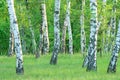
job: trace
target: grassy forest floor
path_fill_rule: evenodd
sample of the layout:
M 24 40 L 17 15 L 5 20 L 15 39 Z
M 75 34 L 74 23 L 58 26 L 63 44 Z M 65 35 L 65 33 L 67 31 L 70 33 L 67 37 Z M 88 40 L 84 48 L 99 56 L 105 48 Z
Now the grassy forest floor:
M 36 58 L 32 55 L 24 55 L 24 75 L 16 75 L 15 70 L 15 56 L 11 57 L 4 56 L 0 56 L 0 80 L 120 80 L 120 60 L 118 60 L 117 71 L 115 74 L 107 74 L 106 72 L 108 64 L 110 59 L 110 55 L 107 54 L 101 57 L 100 58 L 98 54 L 97 61 L 98 68 L 97 72 L 86 72 L 85 68 L 82 68 L 81 66 L 83 61 L 83 57 L 79 54 L 71 55 L 64 55 L 60 54 L 58 57 L 58 61 L 57 65 L 50 65 L 49 63 L 51 56 L 52 55 L 46 55 L 42 56 L 38 59 L 34 59 Z

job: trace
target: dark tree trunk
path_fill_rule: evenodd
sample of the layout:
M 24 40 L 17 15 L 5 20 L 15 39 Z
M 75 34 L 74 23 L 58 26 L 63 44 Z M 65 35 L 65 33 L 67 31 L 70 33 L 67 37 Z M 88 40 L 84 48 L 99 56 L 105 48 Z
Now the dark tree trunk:
M 112 56 L 110 61 L 109 64 L 107 71 L 108 73 L 112 73 L 116 72 L 116 66 L 118 55 L 118 53 L 120 49 L 120 20 L 119 23 L 118 30 L 116 38 L 116 43 L 112 52 Z
M 96 59 L 97 47 L 97 35 L 99 27 L 98 25 L 97 16 L 97 4 L 96 0 L 90 0 L 90 4 L 91 16 L 90 25 L 91 23 L 90 37 L 90 42 L 88 52 L 88 62 L 86 71 L 92 71 L 90 70 L 97 71 Z
M 60 31 L 59 22 L 60 8 L 60 0 L 55 0 L 55 5 L 54 18 L 54 48 L 52 56 L 50 62 L 50 64 L 56 64 L 57 62 L 57 56 L 59 52 L 60 44 Z

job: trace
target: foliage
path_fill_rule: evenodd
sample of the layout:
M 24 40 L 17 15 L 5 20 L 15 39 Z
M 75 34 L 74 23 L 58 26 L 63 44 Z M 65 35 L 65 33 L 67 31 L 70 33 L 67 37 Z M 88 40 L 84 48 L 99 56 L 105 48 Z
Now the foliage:
M 41 24 L 41 18 L 40 7 L 41 1 L 39 0 L 28 0 L 29 10 L 29 15 L 26 10 L 26 5 L 25 0 L 15 0 L 15 6 L 18 22 L 20 29 L 20 30 L 24 27 L 25 36 L 24 37 L 26 41 L 27 47 L 28 49 L 31 49 L 31 37 L 28 22 L 28 15 L 32 16 L 31 17 L 31 19 L 32 27 L 35 33 L 35 36 L 37 44 L 39 44 L 39 36 L 40 32 L 39 31 Z M 71 14 L 70 19 L 71 17 L 71 23 L 73 35 L 73 38 L 74 52 L 79 52 L 80 50 L 80 21 L 81 9 L 80 11 L 81 5 L 81 0 L 77 0 L 73 1 L 71 0 Z M 1 0 L 0 3 L 0 45 L 0 53 L 3 53 L 5 50 L 7 53 L 9 38 L 9 18 L 7 9 L 7 5 L 6 0 Z M 101 11 L 102 7 L 102 0 L 98 0 L 98 21 L 99 19 L 99 15 L 106 16 L 105 19 L 105 24 L 102 24 L 99 31 L 98 36 L 98 48 L 102 47 L 101 42 L 102 44 L 102 38 L 106 36 L 103 35 L 103 31 L 108 29 L 108 22 L 110 21 L 112 10 L 113 3 L 112 0 L 107 0 L 107 2 L 105 14 L 104 15 Z M 50 51 L 51 53 L 53 49 L 54 37 L 54 27 L 53 23 L 54 9 L 54 0 L 44 0 L 46 1 L 47 15 L 48 25 L 49 31 L 50 47 Z M 87 45 L 86 47 L 88 47 L 89 42 L 90 26 L 90 10 L 89 6 L 90 4 L 89 0 L 86 0 L 85 11 L 84 9 L 85 15 L 85 26 Z M 60 23 L 60 27 L 62 30 L 64 19 L 65 19 L 66 9 L 66 0 L 61 0 Z M 118 0 L 116 7 L 117 7 L 117 13 L 116 11 L 117 20 L 117 22 L 120 15 L 120 0 Z M 66 41 L 67 50 L 68 48 L 68 34 L 67 37 Z M 23 36 L 20 37 L 23 38 Z M 28 51 L 31 52 L 30 50 Z M 3 49 L 4 47 L 4 51 Z M 103 26 L 104 25 L 106 26 Z

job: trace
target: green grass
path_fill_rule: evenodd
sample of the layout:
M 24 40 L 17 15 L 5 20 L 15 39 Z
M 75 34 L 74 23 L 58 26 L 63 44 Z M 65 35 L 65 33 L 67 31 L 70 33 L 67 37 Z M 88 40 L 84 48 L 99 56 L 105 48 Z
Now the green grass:
M 52 55 L 46 55 L 42 56 L 38 59 L 35 59 L 33 55 L 25 55 L 24 58 L 24 75 L 17 75 L 15 71 L 15 60 L 16 60 L 15 56 L 11 57 L 4 56 L 0 56 L 0 80 L 120 80 L 120 64 L 117 65 L 117 72 L 114 74 L 108 74 L 106 73 L 107 67 L 111 56 L 105 55 L 101 58 L 98 56 L 97 64 L 98 68 L 97 72 L 86 72 L 86 69 L 81 67 L 83 60 L 82 56 L 79 55 L 81 54 L 76 54 L 74 55 L 59 55 L 58 60 L 58 61 L 57 65 L 50 65 L 49 63 L 51 56 Z M 120 61 L 117 62 L 120 63 Z

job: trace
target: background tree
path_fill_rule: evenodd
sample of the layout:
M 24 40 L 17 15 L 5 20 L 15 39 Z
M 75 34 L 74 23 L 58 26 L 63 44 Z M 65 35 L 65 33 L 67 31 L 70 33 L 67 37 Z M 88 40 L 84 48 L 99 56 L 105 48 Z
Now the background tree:
M 48 53 L 49 51 L 49 43 L 48 30 L 47 18 L 46 9 L 46 5 L 44 0 L 44 3 L 41 4 L 42 11 L 42 15 L 43 25 L 43 33 L 44 47 L 44 52 L 42 53 Z
M 66 9 L 66 13 L 64 23 L 64 25 L 62 29 L 62 33 L 61 46 L 61 52 L 65 53 L 65 49 L 66 39 L 66 26 L 68 30 L 69 42 L 69 53 L 72 54 L 73 54 L 73 44 L 72 31 L 71 27 L 70 14 L 70 0 L 67 0 L 66 3 L 67 3 L 66 7 L 67 5 Z
M 116 37 L 116 42 L 114 48 L 112 52 L 111 61 L 110 59 L 109 65 L 107 70 L 108 74 L 109 72 L 113 73 L 116 72 L 116 66 L 118 55 L 118 54 L 120 47 L 120 21 L 119 19 L 118 31 Z
M 32 27 L 31 18 L 30 11 L 29 10 L 30 8 L 28 4 L 28 0 L 26 0 L 26 4 L 27 14 L 29 27 L 31 35 L 32 45 L 31 44 L 32 48 L 32 53 L 35 54 L 36 54 L 36 43 L 35 38 L 34 31 Z
M 66 16 L 68 25 L 68 29 L 69 41 L 69 53 L 72 54 L 73 54 L 73 43 L 72 32 L 70 19 L 70 0 L 67 0 L 67 12 Z
M 80 35 L 81 41 L 81 52 L 84 56 L 85 53 L 86 45 L 86 39 L 84 27 L 84 14 L 85 4 L 85 0 L 82 0 L 81 15 L 80 18 L 81 33 L 81 37 Z
M 61 43 L 61 53 L 65 53 L 66 49 L 66 31 L 68 24 L 67 20 L 67 16 L 68 12 L 67 11 L 69 10 L 66 10 L 66 16 L 65 14 L 64 24 L 62 28 L 62 32 Z M 68 7 L 68 5 L 66 6 Z M 69 8 L 67 8 L 67 9 L 68 9 Z
M 42 51 L 43 49 L 43 54 L 47 54 L 45 53 L 49 52 L 49 43 L 48 30 L 47 18 L 46 11 L 46 7 L 45 0 L 41 3 L 41 8 L 42 20 L 42 24 L 41 22 L 42 26 L 41 25 L 42 29 L 42 33 L 41 36 L 43 33 L 43 42 L 42 40 L 43 44 L 43 48 Z

